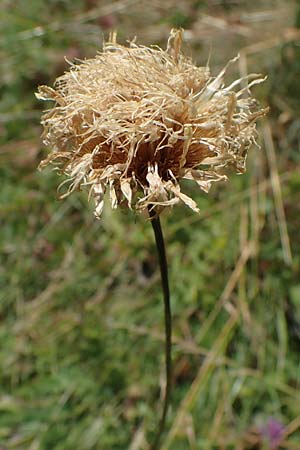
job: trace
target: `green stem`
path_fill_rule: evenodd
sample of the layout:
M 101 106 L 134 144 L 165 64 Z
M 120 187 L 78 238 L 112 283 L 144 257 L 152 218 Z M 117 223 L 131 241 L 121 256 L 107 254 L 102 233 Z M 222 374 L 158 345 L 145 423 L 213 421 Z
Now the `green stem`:
M 166 380 L 166 384 L 162 415 L 160 421 L 158 430 L 154 441 L 151 447 L 151 450 L 158 450 L 159 448 L 161 438 L 165 428 L 167 414 L 170 402 L 171 394 L 172 368 L 171 350 L 172 340 L 172 321 L 170 301 L 170 295 L 168 277 L 168 268 L 165 248 L 163 235 L 159 217 L 154 210 L 149 207 L 149 214 L 154 233 L 158 255 L 161 275 L 161 279 L 163 291 L 164 303 L 165 336 L 165 360 Z

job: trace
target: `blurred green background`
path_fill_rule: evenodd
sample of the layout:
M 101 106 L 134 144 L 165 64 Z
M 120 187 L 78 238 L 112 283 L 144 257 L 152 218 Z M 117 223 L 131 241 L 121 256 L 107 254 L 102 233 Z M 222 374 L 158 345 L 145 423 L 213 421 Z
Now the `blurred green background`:
M 199 64 L 205 64 L 209 57 L 213 75 L 239 51 L 241 56 L 236 68 L 231 68 L 226 81 L 250 72 L 268 74 L 268 81 L 254 90 L 263 105 L 270 105 L 271 113 L 259 126 L 260 150 L 253 148 L 249 156 L 247 174 L 242 177 L 232 174 L 228 183 L 215 186 L 208 196 L 189 185 L 185 186 L 200 206 L 200 216 L 182 206 L 162 217 L 169 261 L 174 323 L 174 394 L 163 450 L 211 450 L 300 449 L 300 281 L 299 277 L 300 173 L 300 1 L 193 0 L 173 1 L 21 0 L 0 0 L 0 127 L 1 219 L 0 250 L 0 450 L 147 450 L 157 426 L 164 383 L 164 338 L 162 301 L 159 274 L 151 226 L 144 217 L 106 208 L 101 221 L 96 221 L 84 193 L 75 194 L 59 203 L 55 189 L 61 180 L 52 171 L 38 172 L 37 165 L 46 153 L 40 140 L 40 116 L 45 105 L 34 98 L 38 84 L 51 84 L 68 66 L 66 60 L 94 56 L 111 30 L 118 30 L 120 43 L 137 36 L 138 43 L 165 45 L 171 27 L 185 27 L 185 51 Z

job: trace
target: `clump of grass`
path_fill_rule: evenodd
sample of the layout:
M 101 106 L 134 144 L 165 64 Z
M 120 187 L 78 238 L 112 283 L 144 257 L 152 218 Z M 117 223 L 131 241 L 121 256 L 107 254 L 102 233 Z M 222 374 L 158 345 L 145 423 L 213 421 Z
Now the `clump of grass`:
M 174 0 L 163 2 L 142 2 L 118 0 L 103 6 L 92 0 L 52 1 L 18 2 L 7 0 L 2 8 L 1 71 L 0 139 L 1 143 L 0 329 L 0 448 L 20 450 L 101 450 L 148 449 L 145 435 L 157 424 L 158 371 L 161 393 L 164 385 L 162 348 L 163 341 L 159 277 L 149 223 L 106 205 L 100 223 L 94 220 L 84 192 L 71 196 L 58 204 L 55 192 L 57 174 L 36 172 L 40 148 L 38 124 L 43 103 L 35 101 L 32 92 L 38 84 L 50 84 L 65 68 L 64 55 L 70 60 L 94 55 L 99 47 L 99 20 L 105 8 L 116 10 L 120 40 L 136 34 L 143 43 L 165 42 L 170 15 L 178 6 Z M 294 2 L 264 2 L 204 2 L 201 9 L 191 11 L 193 26 L 186 31 L 187 49 L 201 65 L 212 47 L 214 66 L 223 66 L 229 57 L 241 49 L 240 77 L 250 70 L 268 74 L 268 82 L 255 91 L 263 103 L 271 105 L 271 125 L 289 235 L 293 254 L 293 267 L 285 266 L 265 152 L 250 152 L 247 164 L 249 171 L 242 177 L 232 175 L 229 184 L 217 183 L 209 196 L 197 191 L 196 185 L 182 184 L 201 208 L 201 214 L 193 214 L 184 208 L 177 208 L 163 217 L 172 289 L 173 330 L 173 394 L 168 423 L 173 423 L 181 404 L 192 389 L 192 382 L 197 377 L 201 387 L 169 441 L 169 448 L 179 450 L 238 448 L 242 450 L 262 447 L 261 431 L 272 418 L 283 424 L 286 431 L 282 448 L 293 450 L 300 448 L 299 417 L 299 340 L 300 334 L 299 235 L 299 91 L 297 84 L 299 39 L 294 24 Z M 212 323 L 211 316 L 229 279 L 231 287 L 229 301 L 242 312 L 233 332 L 217 352 L 215 344 L 229 314 L 221 308 Z M 242 254 L 243 267 L 237 280 L 235 267 L 244 246 L 252 238 L 256 239 L 255 254 Z M 210 355 L 211 373 L 204 378 L 196 375 Z M 250 53 L 243 60 L 244 46 L 251 45 Z M 226 5 L 233 6 L 231 17 L 224 10 Z M 185 12 L 195 0 L 186 0 Z M 232 273 L 238 283 L 233 288 Z M 258 222 L 264 226 L 257 232 Z

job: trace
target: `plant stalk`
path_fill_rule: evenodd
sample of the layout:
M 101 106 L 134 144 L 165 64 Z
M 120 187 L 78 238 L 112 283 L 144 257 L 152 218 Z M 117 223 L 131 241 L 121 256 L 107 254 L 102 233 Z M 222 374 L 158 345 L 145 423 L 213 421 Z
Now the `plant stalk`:
M 168 276 L 168 268 L 165 247 L 163 235 L 159 217 L 154 210 L 149 207 L 148 209 L 155 238 L 160 268 L 162 288 L 163 288 L 164 310 L 165 332 L 165 360 L 166 382 L 165 394 L 163 404 L 163 408 L 158 430 L 150 450 L 159 450 L 160 442 L 163 433 L 165 429 L 167 415 L 171 397 L 172 369 L 172 359 L 171 355 L 172 337 L 172 319 L 170 301 L 170 294 Z

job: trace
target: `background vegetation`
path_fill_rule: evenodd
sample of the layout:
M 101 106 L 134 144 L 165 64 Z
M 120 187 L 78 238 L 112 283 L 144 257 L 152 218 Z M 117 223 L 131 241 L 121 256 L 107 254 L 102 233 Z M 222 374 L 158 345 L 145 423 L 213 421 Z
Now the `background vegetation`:
M 51 84 L 67 67 L 64 56 L 69 60 L 92 56 L 100 48 L 103 35 L 117 28 L 120 41 L 137 36 L 140 43 L 165 45 L 170 27 L 185 27 L 186 49 L 199 64 L 205 64 L 209 56 L 214 73 L 240 50 L 241 57 L 235 73 L 233 68 L 229 77 L 254 71 L 268 74 L 268 81 L 255 91 L 262 103 L 271 105 L 271 113 L 261 125 L 259 139 L 262 149 L 250 151 L 247 176 L 239 177 L 232 173 L 228 183 L 217 187 L 207 196 L 190 187 L 201 209 L 199 217 L 181 206 L 162 218 L 168 249 L 174 320 L 174 399 L 163 449 L 186 450 L 300 449 L 300 281 L 299 276 L 300 148 L 300 2 L 280 0 L 228 1 L 174 0 L 156 1 L 117 0 L 108 2 L 92 0 L 1 0 L 0 87 L 1 174 L 0 231 L 0 450 L 146 450 L 156 426 L 164 380 L 162 296 L 151 228 L 145 218 L 120 211 L 105 210 L 101 222 L 94 219 L 84 193 L 79 193 L 60 203 L 56 197 L 57 175 L 50 172 L 39 173 L 36 168 L 44 153 L 39 136 L 41 132 L 39 121 L 43 106 L 33 96 L 38 84 Z

